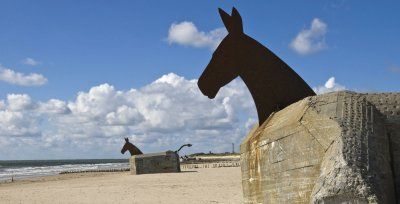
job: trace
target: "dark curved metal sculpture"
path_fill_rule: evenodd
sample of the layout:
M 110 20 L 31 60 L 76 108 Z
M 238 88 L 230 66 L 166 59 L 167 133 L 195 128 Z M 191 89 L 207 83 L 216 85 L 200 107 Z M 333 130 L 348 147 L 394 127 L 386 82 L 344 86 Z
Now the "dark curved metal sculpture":
M 242 19 L 237 10 L 233 7 L 231 16 L 221 9 L 219 9 L 219 13 L 228 33 L 214 52 L 211 60 L 202 74 L 198 81 L 198 86 L 202 93 L 211 99 L 215 97 L 220 88 L 224 86 L 238 76 L 242 78 L 244 82 L 247 86 L 254 100 L 257 110 L 260 125 L 267 119 L 272 112 L 282 109 L 291 104 L 309 96 L 315 95 L 315 93 L 306 82 L 283 61 L 270 50 L 255 40 L 248 36 L 243 32 Z
M 183 145 L 182 145 L 179 149 L 175 151 L 175 153 L 179 153 L 179 152 L 183 147 L 188 146 L 186 147 L 190 147 L 193 145 L 191 144 L 185 144 Z
M 125 138 L 125 143 L 122 149 L 121 148 L 121 153 L 123 154 L 128 150 L 130 152 L 131 156 L 135 155 L 139 155 L 143 154 L 141 150 L 131 143 L 130 143 L 128 138 Z

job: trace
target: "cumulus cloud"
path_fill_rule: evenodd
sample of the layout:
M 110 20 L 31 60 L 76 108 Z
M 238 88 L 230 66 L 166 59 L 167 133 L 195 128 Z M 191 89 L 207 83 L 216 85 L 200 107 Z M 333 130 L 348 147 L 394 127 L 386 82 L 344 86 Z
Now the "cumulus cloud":
M 68 103 L 68 107 L 74 114 L 91 119 L 103 116 L 113 110 L 115 106 L 122 103 L 122 92 L 114 90 L 114 87 L 108 84 L 104 84 L 91 88 L 88 93 L 83 92 L 79 92 L 76 101 L 72 103 L 72 102 Z
M 0 137 L 4 137 L 2 138 L 6 140 L 12 140 L 14 136 L 15 137 L 29 137 L 36 136 L 40 135 L 40 131 L 38 127 L 37 121 L 35 117 L 29 114 L 25 114 L 24 112 L 19 111 L 5 110 L 1 110 L 0 113 Z
M 17 111 L 31 109 L 35 106 L 34 105 L 31 100 L 30 96 L 29 96 L 25 94 L 8 94 L 7 97 L 8 109 L 15 111 Z
M 210 32 L 199 31 L 195 24 L 187 21 L 184 21 L 179 23 L 174 23 L 170 26 L 167 39 L 170 44 L 176 43 L 181 45 L 197 47 L 199 48 L 204 47 L 208 47 L 211 49 L 215 49 L 227 34 L 226 28 L 219 28 L 209 31 Z
M 38 105 L 38 111 L 39 113 L 52 114 L 65 114 L 70 113 L 70 109 L 67 107 L 67 103 L 63 101 L 56 99 L 50 99 L 49 101 L 42 103 L 44 102 L 40 102 Z
M 28 57 L 24 59 L 21 61 L 22 64 L 31 66 L 35 66 L 40 64 L 40 62 L 32 58 Z
M 47 80 L 43 75 L 35 73 L 26 74 L 20 73 L 10 69 L 4 67 L 0 65 L 0 80 L 8 83 L 23 86 L 37 86 L 44 85 L 47 81 Z
M 110 155 L 117 155 L 123 143 L 122 137 L 128 137 L 145 152 L 157 151 L 174 150 L 184 143 L 193 143 L 192 152 L 207 151 L 220 152 L 229 151 L 232 143 L 239 144 L 251 126 L 255 124 L 256 112 L 251 96 L 244 83 L 239 80 L 235 80 L 221 89 L 216 98 L 211 100 L 201 94 L 198 88 L 196 79 L 189 80 L 170 72 L 151 83 L 138 89 L 118 90 L 110 84 L 102 84 L 91 88 L 87 91 L 79 92 L 75 98 L 69 101 L 53 99 L 44 102 L 34 101 L 27 95 L 10 94 L 4 102 L 0 104 L 0 137 L 3 145 L 8 144 L 10 146 L 22 143 L 25 134 L 30 136 L 29 143 L 35 145 L 49 149 L 75 149 L 71 154 L 81 153 L 89 154 L 86 149 L 91 149 L 95 152 L 106 152 Z M 14 139 L 16 135 L 18 135 L 18 141 Z M 13 127 L 6 131 L 8 127 Z
M 5 107 L 5 102 L 2 100 L 0 100 L 0 110 L 3 110 Z
M 139 123 L 144 119 L 141 113 L 135 108 L 129 107 L 125 105 L 121 105 L 123 106 L 118 107 L 116 111 L 111 112 L 106 115 L 106 119 L 108 124 L 113 125 L 130 125 L 128 124 L 134 125 Z
M 314 87 L 313 90 L 318 94 L 322 94 L 337 91 L 345 90 L 346 88 L 346 87 L 337 83 L 336 84 L 335 77 L 330 77 L 325 83 L 323 86 Z
M 311 23 L 311 27 L 308 29 L 304 29 L 298 33 L 298 34 L 293 40 L 290 45 L 290 46 L 293 50 L 299 54 L 304 55 L 305 55 L 317 52 L 322 50 L 326 48 L 327 46 L 324 40 L 325 35 L 327 32 L 327 24 L 325 23 L 321 20 L 317 18 L 314 18 Z
M 24 94 L 8 94 L 6 102 L 3 100 L 0 101 L 0 137 L 5 137 L 9 139 L 14 136 L 21 137 L 31 137 L 37 135 L 39 135 L 40 131 L 37 125 L 37 119 L 35 115 L 30 112 L 35 108 L 35 104 L 28 95 Z

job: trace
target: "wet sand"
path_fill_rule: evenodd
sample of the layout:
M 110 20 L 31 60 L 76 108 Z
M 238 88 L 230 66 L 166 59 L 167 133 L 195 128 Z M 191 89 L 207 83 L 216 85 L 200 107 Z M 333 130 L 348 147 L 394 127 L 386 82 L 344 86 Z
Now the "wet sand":
M 208 168 L 190 169 L 193 171 L 184 171 L 180 173 L 149 174 L 141 175 L 130 175 L 129 172 L 105 173 L 82 173 L 51 176 L 43 177 L 0 184 L 0 203 L 135 203 L 139 204 L 146 203 L 243 203 L 242 192 L 240 167 L 228 167 L 224 168 Z

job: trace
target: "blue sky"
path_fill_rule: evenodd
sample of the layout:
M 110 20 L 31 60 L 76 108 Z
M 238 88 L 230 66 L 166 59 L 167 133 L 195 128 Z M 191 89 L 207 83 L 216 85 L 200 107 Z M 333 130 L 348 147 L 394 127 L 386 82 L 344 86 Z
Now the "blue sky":
M 148 127 L 161 124 L 150 120 L 152 114 L 141 109 L 141 104 L 154 103 L 139 101 L 140 97 L 145 98 L 154 92 L 162 94 L 167 88 L 154 85 L 154 81 L 159 80 L 173 86 L 177 80 L 181 84 L 177 87 L 196 87 L 190 79 L 197 79 L 209 61 L 214 48 L 212 43 L 217 43 L 220 36 L 212 38 L 210 31 L 224 28 L 216 9 L 220 7 L 228 11 L 235 6 L 242 15 L 245 33 L 262 43 L 283 59 L 313 87 L 325 89 L 347 89 L 365 92 L 377 92 L 400 91 L 400 38 L 400 3 L 395 1 L 297 1 L 113 1 L 0 1 L 0 65 L 0 112 L 11 119 L 0 121 L 0 128 L 13 127 L 14 134 L 5 132 L 0 135 L 0 159 L 29 158 L 53 158 L 122 157 L 113 152 L 118 146 L 118 141 L 125 136 L 137 139 L 145 151 L 162 151 L 166 148 L 172 148 L 185 141 L 184 134 L 191 134 L 204 139 L 198 141 L 198 148 L 193 147 L 193 151 L 230 151 L 230 145 L 213 147 L 217 140 L 206 136 L 212 133 L 201 133 L 205 128 L 196 129 L 196 134 L 183 127 L 166 127 L 172 136 L 159 140 L 160 131 L 155 131 Z M 240 106 L 238 101 L 249 94 L 235 95 L 228 92 L 211 102 L 196 96 L 203 103 L 212 103 L 215 108 L 225 107 L 225 112 L 215 116 L 224 118 L 233 123 L 214 127 L 213 133 L 236 135 L 232 137 L 217 139 L 222 144 L 234 142 L 238 145 L 246 133 L 246 123 L 256 120 L 252 106 Z M 87 129 L 80 131 L 81 136 L 70 138 L 71 132 L 59 131 L 69 116 L 43 115 L 43 108 L 50 104 L 58 108 L 57 113 L 74 114 L 92 126 L 104 124 L 96 120 L 107 120 L 111 125 L 110 119 L 123 111 L 125 106 L 133 108 L 127 123 L 148 121 L 148 125 L 139 126 L 113 123 L 113 128 L 133 128 L 109 135 L 100 132 L 89 138 Z M 121 92 L 128 96 L 129 90 L 134 89 L 141 94 L 134 95 L 135 105 L 124 96 L 128 105 L 120 104 L 103 113 L 90 108 L 107 109 L 98 104 L 85 106 L 93 99 L 89 93 L 93 87 L 92 95 L 101 89 L 102 97 L 111 97 Z M 170 34 L 174 25 L 181 25 L 183 30 L 196 28 L 198 32 L 184 40 Z M 79 141 L 87 142 L 89 147 L 95 150 L 101 143 L 107 143 L 111 146 L 103 153 L 95 154 L 75 145 Z M 28 147 L 25 152 L 31 156 L 16 156 L 15 146 L 24 145 Z M 293 46 L 295 40 L 300 38 L 301 42 L 310 43 L 311 48 Z M 240 82 L 232 84 L 232 89 L 244 87 Z M 227 103 L 237 111 L 231 117 Z M 45 148 L 38 148 L 44 141 L 49 141 Z M 211 42 L 194 42 L 211 38 Z M 193 118 L 183 122 L 190 125 Z M 26 103 L 12 105 L 13 101 Z M 72 148 L 69 152 L 63 146 Z M 97 139 L 96 135 L 106 135 Z M 141 139 L 135 134 L 144 135 Z M 176 92 L 185 95 L 184 91 Z M 106 101 L 104 105 L 114 101 Z M 93 139 L 100 140 L 97 144 Z

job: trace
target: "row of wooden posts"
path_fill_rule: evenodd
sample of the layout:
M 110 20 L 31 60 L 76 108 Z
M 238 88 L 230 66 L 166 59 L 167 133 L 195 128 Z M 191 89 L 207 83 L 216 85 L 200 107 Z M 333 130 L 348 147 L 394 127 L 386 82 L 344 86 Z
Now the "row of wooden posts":
M 76 170 L 66 171 L 60 172 L 60 174 L 64 174 L 77 173 L 81 173 L 98 172 L 117 172 L 130 171 L 130 168 L 120 168 L 116 169 L 100 169 L 84 170 Z
M 232 161 L 230 162 L 225 162 L 205 163 L 200 163 L 182 164 L 180 165 L 182 170 L 186 169 L 203 168 L 212 168 L 231 167 L 238 167 L 240 166 L 240 162 L 236 161 Z M 130 171 L 130 168 L 120 168 L 116 169 L 102 169 L 84 170 L 80 170 L 64 171 L 59 174 L 62 174 L 80 173 L 99 172 L 119 172 Z
M 225 162 L 207 163 L 203 163 L 185 164 L 181 164 L 181 169 L 185 169 L 202 168 L 213 168 L 230 167 L 238 167 L 240 166 L 240 162 L 236 161 L 234 162 Z

